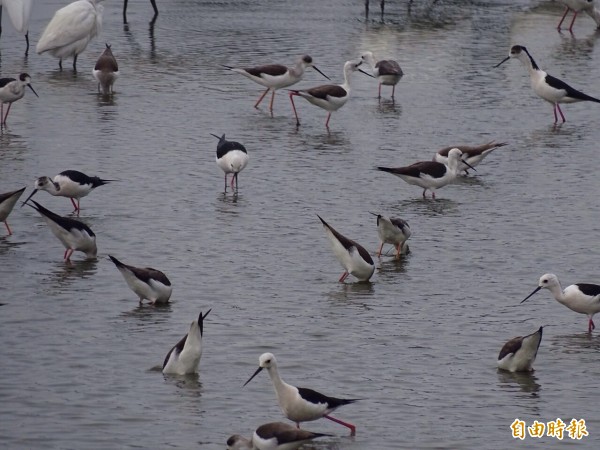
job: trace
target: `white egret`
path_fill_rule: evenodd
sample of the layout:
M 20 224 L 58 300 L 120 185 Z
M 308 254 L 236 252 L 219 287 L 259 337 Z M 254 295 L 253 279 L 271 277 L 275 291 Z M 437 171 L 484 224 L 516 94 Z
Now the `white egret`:
M 73 57 L 73 69 L 76 70 L 77 56 L 84 51 L 90 40 L 101 32 L 102 26 L 102 16 L 104 7 L 98 3 L 104 0 L 78 0 L 58 10 L 45 29 L 37 44 L 36 51 L 39 55 L 46 52 L 59 59 L 59 66 L 62 71 L 62 60 L 69 57 Z
M 25 35 L 26 45 L 25 55 L 28 55 L 29 47 L 29 42 L 28 31 L 32 5 L 32 0 L 0 0 L 0 36 L 2 32 L 1 22 L 2 18 L 3 6 L 7 10 L 10 21 L 17 32 Z

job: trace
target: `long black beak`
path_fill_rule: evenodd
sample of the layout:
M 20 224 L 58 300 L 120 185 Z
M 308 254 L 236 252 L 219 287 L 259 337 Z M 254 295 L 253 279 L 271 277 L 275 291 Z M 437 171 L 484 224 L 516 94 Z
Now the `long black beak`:
M 369 213 L 377 217 L 381 216 L 379 214 L 368 211 Z
M 461 160 L 462 164 L 463 163 L 473 170 L 475 171 L 477 170 L 466 161 L 462 159 Z
M 361 70 L 363 69 L 358 69 L 358 71 L 372 78 L 376 78 L 371 74 L 368 73 L 368 72 Z
M 244 383 L 243 387 L 247 385 L 257 374 L 261 372 L 263 368 L 261 367 L 259 367 L 251 377 Z
M 519 303 L 522 303 L 529 299 L 531 297 L 541 289 L 541 286 L 538 286 L 532 293 Z
M 212 133 L 210 133 L 210 135 L 220 140 L 221 138 L 221 137 L 216 135 Z
M 510 58 L 510 56 L 507 57 L 495 66 L 493 67 L 495 68 L 499 67 L 501 65 L 505 62 L 509 60 Z
M 23 207 L 38 191 L 37 189 L 34 189 L 30 196 L 24 201 L 22 203 L 21 207 Z
M 330 78 L 326 75 L 319 69 L 317 67 L 313 65 L 312 67 L 323 76 L 327 79 L 330 80 Z
M 31 84 L 28 84 L 28 86 L 36 96 L 37 97 L 39 98 L 39 96 L 34 89 Z

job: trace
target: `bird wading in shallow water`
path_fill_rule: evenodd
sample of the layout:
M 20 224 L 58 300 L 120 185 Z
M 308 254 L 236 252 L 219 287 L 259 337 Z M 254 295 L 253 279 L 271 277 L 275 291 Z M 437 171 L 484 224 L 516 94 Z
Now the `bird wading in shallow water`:
M 25 93 L 25 88 L 29 87 L 34 94 L 39 97 L 31 84 L 31 77 L 26 73 L 21 73 L 17 79 L 13 78 L 0 78 L 0 124 L 5 125 L 12 103 L 24 97 Z M 9 104 L 6 114 L 3 113 L 3 108 L 5 103 Z
M 538 350 L 542 339 L 543 327 L 540 327 L 537 331 L 529 335 L 516 337 L 511 339 L 505 343 L 500 352 L 498 358 L 498 368 L 512 372 L 533 371 L 532 367 L 537 355 Z
M 347 61 L 344 66 L 344 83 L 340 85 L 324 85 L 305 90 L 290 90 L 289 96 L 296 119 L 296 125 L 299 127 L 300 123 L 293 99 L 294 96 L 300 96 L 309 102 L 329 112 L 327 118 L 325 125 L 328 129 L 331 113 L 344 106 L 350 97 L 350 77 L 353 72 L 359 71 L 371 77 L 373 76 L 367 73 L 358 68 L 362 64 L 362 60 L 356 61 Z
M 563 81 L 552 76 L 540 69 L 528 51 L 526 47 L 519 45 L 511 46 L 509 56 L 494 67 L 498 67 L 505 62 L 512 58 L 518 59 L 527 69 L 529 73 L 531 81 L 531 85 L 535 93 L 540 97 L 553 105 L 554 116 L 556 125 L 558 121 L 557 110 L 560 114 L 563 124 L 566 120 L 560 107 L 559 103 L 572 103 L 584 101 L 590 101 L 600 103 L 600 99 L 595 98 L 581 92 L 573 88 Z
M 203 322 L 211 310 L 210 308 L 204 316 L 201 311 L 198 318 L 191 323 L 188 333 L 169 351 L 164 361 L 162 370 L 164 374 L 185 375 L 192 374 L 197 372 L 202 353 Z
M 0 222 L 4 222 L 6 228 L 8 232 L 8 235 L 12 235 L 12 232 L 8 224 L 7 219 L 14 207 L 20 197 L 23 193 L 26 188 L 24 188 L 14 191 L 0 194 Z
M 311 67 L 321 74 L 327 79 L 330 79 L 314 65 L 313 58 L 308 55 L 302 55 L 293 67 L 287 67 L 283 65 L 277 64 L 266 65 L 248 68 L 237 68 L 225 65 L 222 66 L 232 71 L 243 75 L 266 88 L 254 106 L 256 109 L 270 90 L 272 92 L 269 109 L 272 114 L 273 110 L 273 104 L 276 90 L 291 86 L 301 80 L 307 67 Z
M 472 167 L 476 167 L 490 154 L 495 150 L 508 144 L 505 143 L 497 143 L 493 141 L 477 146 L 467 146 L 463 145 L 457 146 L 451 146 L 441 149 L 435 153 L 433 160 L 444 164 L 448 164 L 448 157 L 449 151 L 453 148 L 458 148 L 462 153 L 461 159 L 463 159 L 466 163 L 459 164 L 460 170 L 464 170 L 465 174 L 468 174 L 468 168 L 467 163 Z
M 172 286 L 170 281 L 164 273 L 158 270 L 149 267 L 143 268 L 136 267 L 129 265 L 123 263 L 111 255 L 108 255 L 111 260 L 123 276 L 130 289 L 139 297 L 139 303 L 141 304 L 145 298 L 153 304 L 163 304 L 168 302 L 172 293 Z
M 354 241 L 349 239 L 338 232 L 319 216 L 317 216 L 321 222 L 325 230 L 333 251 L 336 257 L 345 270 L 338 282 L 343 282 L 350 274 L 356 277 L 360 281 L 368 281 L 374 273 L 375 265 L 370 255 L 366 249 Z
M 220 140 L 217 145 L 216 160 L 218 167 L 222 169 L 225 175 L 225 191 L 227 188 L 227 178 L 228 174 L 232 173 L 231 184 L 231 188 L 234 189 L 234 183 L 237 190 L 238 186 L 238 175 L 246 166 L 248 164 L 249 158 L 246 148 L 238 142 L 232 141 L 227 141 L 224 134 L 220 137 L 212 133 L 210 134 Z
M 447 164 L 440 163 L 435 161 L 425 161 L 417 162 L 409 166 L 393 168 L 387 167 L 377 167 L 378 170 L 390 173 L 401 178 L 407 183 L 419 186 L 423 188 L 423 197 L 426 198 L 426 191 L 430 189 L 433 199 L 435 199 L 435 190 L 454 182 L 463 164 L 474 170 L 476 170 L 462 159 L 462 152 L 457 148 L 453 148 L 448 153 L 448 160 Z
M 73 69 L 76 70 L 77 57 L 85 50 L 90 40 L 101 33 L 102 27 L 102 16 L 104 7 L 100 4 L 101 0 L 78 0 L 58 10 L 46 27 L 39 40 L 36 47 L 36 53 L 41 54 L 47 52 L 59 59 L 59 66 L 62 71 L 62 60 L 73 56 Z
M 35 209 L 44 219 L 48 225 L 52 233 L 62 242 L 66 249 L 64 256 L 65 262 L 70 263 L 70 258 L 74 251 L 79 251 L 85 253 L 88 259 L 94 259 L 97 255 L 96 236 L 92 230 L 85 224 L 74 219 L 60 216 L 45 208 L 31 199 L 32 205 L 28 203 L 28 205 Z
M 393 60 L 382 60 L 376 61 L 371 51 L 362 54 L 361 57 L 362 61 L 366 63 L 371 67 L 373 76 L 379 81 L 378 98 L 381 98 L 381 86 L 383 85 L 392 86 L 392 99 L 394 99 L 395 93 L 395 87 L 403 76 L 404 74 L 397 61 Z
M 262 450 L 294 450 L 318 437 L 331 436 L 327 434 L 316 433 L 305 430 L 298 429 L 288 424 L 280 422 L 274 422 L 262 425 L 257 428 L 250 440 L 238 435 L 231 436 L 227 441 L 227 450 L 251 450 L 255 449 Z
M 11 23 L 18 33 L 25 35 L 26 45 L 25 56 L 27 56 L 29 51 L 29 37 L 28 33 L 29 27 L 29 23 L 33 0 L 0 0 L 0 36 L 2 32 L 1 20 L 5 9 L 7 13 Z
M 572 29 L 576 18 L 579 12 L 583 11 L 591 17 L 595 21 L 598 28 L 600 28 L 600 10 L 597 9 L 594 4 L 594 0 L 558 0 L 565 5 L 565 10 L 563 15 L 560 21 L 557 26 L 557 30 L 561 32 L 561 26 L 567 15 L 571 10 L 573 13 L 573 17 L 570 25 L 568 29 L 570 33 L 572 33 Z
M 520 303 L 523 303 L 543 288 L 548 289 L 552 294 L 555 300 L 572 310 L 579 313 L 588 315 L 588 332 L 590 333 L 595 329 L 595 325 L 593 321 L 593 316 L 600 311 L 600 286 L 595 284 L 583 283 L 579 283 L 568 286 L 563 290 L 556 275 L 548 273 L 542 276 L 539 280 L 538 287 Z
M 115 82 L 119 75 L 119 71 L 117 62 L 112 52 L 110 44 L 105 44 L 106 48 L 105 49 L 98 59 L 92 73 L 98 84 L 98 92 L 100 92 L 104 95 L 112 95 L 114 82 Z
M 317 420 L 323 417 L 349 428 L 351 431 L 351 435 L 355 435 L 356 427 L 352 424 L 340 420 L 329 415 L 333 411 L 342 406 L 356 402 L 359 399 L 342 399 L 326 396 L 318 392 L 311 389 L 292 386 L 283 381 L 278 373 L 277 362 L 273 354 L 269 353 L 263 353 L 259 359 L 259 367 L 243 386 L 245 386 L 260 372 L 266 368 L 274 387 L 279 405 L 284 415 L 290 420 L 296 422 L 298 429 L 301 422 Z
M 399 218 L 389 218 L 382 215 L 370 212 L 373 215 L 377 217 L 377 227 L 379 238 L 381 242 L 377 256 L 380 258 L 384 244 L 392 244 L 396 250 L 396 259 L 399 259 L 401 254 L 404 254 L 408 253 L 408 246 L 406 242 L 411 235 L 411 231 L 407 222 Z
M 34 190 L 23 204 L 33 197 L 38 191 L 43 190 L 54 196 L 66 197 L 70 199 L 74 207 L 74 212 L 80 213 L 80 199 L 86 196 L 96 188 L 115 180 L 106 180 L 95 176 L 91 177 L 81 172 L 74 170 L 67 170 L 58 174 L 52 179 L 46 176 L 40 177 L 35 181 Z

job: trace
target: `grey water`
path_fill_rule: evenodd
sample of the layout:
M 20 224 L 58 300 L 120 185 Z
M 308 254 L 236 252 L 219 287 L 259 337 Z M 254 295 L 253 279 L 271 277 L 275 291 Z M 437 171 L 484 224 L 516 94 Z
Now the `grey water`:
M 158 1 L 160 15 L 152 28 L 149 1 L 129 1 L 128 25 L 122 24 L 122 1 L 105 1 L 103 34 L 79 57 L 76 75 L 67 60 L 61 73 L 53 57 L 35 54 L 34 46 L 54 11 L 67 2 L 36 2 L 30 25 L 31 53 L 24 59 L 24 39 L 13 31 L 5 16 L 0 44 L 0 74 L 5 77 L 28 71 L 39 99 L 29 93 L 14 105 L 0 137 L 0 193 L 26 186 L 28 196 L 37 177 L 72 169 L 114 180 L 81 200 L 81 217 L 97 234 L 99 258 L 88 262 L 77 252 L 70 266 L 61 261 L 64 249 L 33 209 L 16 207 L 8 219 L 15 235 L 0 239 L 0 447 L 13 449 L 222 448 L 231 433 L 249 434 L 262 423 L 284 420 L 266 372 L 242 389 L 264 351 L 276 354 L 283 379 L 333 396 L 363 399 L 333 414 L 358 426 L 355 438 L 343 427 L 325 419 L 303 424 L 306 429 L 332 434 L 305 449 L 418 449 L 597 448 L 600 420 L 597 413 L 600 337 L 587 334 L 587 319 L 558 304 L 545 289 L 521 305 L 545 272 L 557 273 L 564 286 L 577 282 L 599 283 L 600 105 L 589 102 L 562 106 L 568 122 L 554 128 L 551 105 L 534 96 L 526 70 L 515 59 L 494 70 L 514 43 L 525 45 L 542 68 L 591 95 L 600 96 L 600 36 L 588 15 L 580 14 L 572 35 L 555 31 L 563 9 L 553 1 L 491 1 L 387 2 L 383 20 L 376 1 L 366 19 L 363 1 Z M 240 75 L 224 70 L 220 64 L 244 67 L 269 63 L 291 64 L 305 53 L 336 83 L 342 83 L 342 64 L 367 50 L 398 61 L 405 73 L 391 102 L 389 87 L 378 102 L 376 81 L 356 72 L 352 78 L 352 99 L 324 127 L 326 112 L 300 99 L 295 100 L 302 125 L 297 128 L 286 92 L 276 94 L 273 118 L 267 111 L 268 97 L 258 110 L 253 108 L 262 88 Z M 379 243 L 370 210 L 404 218 L 412 226 L 411 254 L 397 262 L 389 252 L 379 260 L 371 283 L 337 282 L 341 273 L 316 214 L 374 253 Z M 437 149 L 451 145 L 475 145 L 493 140 L 509 143 L 489 156 L 474 174 L 438 191 L 436 201 L 421 198 L 421 189 L 374 169 L 379 165 L 400 166 L 431 158 Z M 106 255 L 111 254 L 132 265 L 154 267 L 165 272 L 175 287 L 168 307 L 141 306 Z M 200 312 L 212 308 L 204 329 L 204 349 L 198 377 L 166 377 L 156 368 Z M 496 370 L 497 352 L 509 338 L 531 332 L 547 324 L 533 374 L 513 375 Z M 215 163 L 216 140 L 209 133 L 222 134 L 247 146 L 251 162 L 240 175 L 238 195 L 223 190 L 223 175 Z M 550 437 L 514 439 L 509 425 L 518 417 L 526 422 L 585 419 L 589 435 L 580 441 Z M 99 97 L 90 71 L 108 41 L 121 68 L 113 99 Z M 65 216 L 72 210 L 69 200 L 39 192 L 35 198 L 46 207 Z M 327 81 L 310 69 L 297 87 L 311 87 Z

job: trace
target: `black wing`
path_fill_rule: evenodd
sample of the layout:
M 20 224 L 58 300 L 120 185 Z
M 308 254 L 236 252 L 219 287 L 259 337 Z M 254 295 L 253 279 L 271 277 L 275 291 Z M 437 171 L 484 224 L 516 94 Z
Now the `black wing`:
M 167 354 L 162 367 L 164 369 L 166 365 L 169 360 L 170 356 L 174 350 L 177 355 L 180 354 L 184 347 L 187 337 L 187 333 Z
M 569 85 L 563 81 L 559 79 L 547 74 L 544 80 L 552 87 L 556 89 L 566 90 L 567 96 L 578 100 L 600 102 L 600 100 L 583 93 L 573 88 Z
M 500 352 L 497 360 L 502 360 L 506 356 L 510 354 L 514 354 L 522 347 L 523 337 L 519 336 L 512 339 L 505 343 Z
M 355 248 L 359 253 L 362 258 L 370 264 L 374 264 L 374 263 L 368 251 L 354 241 L 344 236 L 338 232 L 332 227 L 328 224 L 319 216 L 318 216 L 324 226 L 328 228 L 340 242 L 346 250 L 351 251 L 352 248 Z
M 47 217 L 51 220 L 56 223 L 67 231 L 71 231 L 73 229 L 77 229 L 81 231 L 86 231 L 89 236 L 95 236 L 94 232 L 86 225 L 83 223 L 74 219 L 59 216 L 59 215 L 45 208 L 35 201 L 33 200 L 29 200 L 36 206 L 30 205 L 41 214 Z
M 579 290 L 586 295 L 591 296 L 595 296 L 600 295 L 600 286 L 595 284 L 579 283 L 575 285 L 578 286 Z

